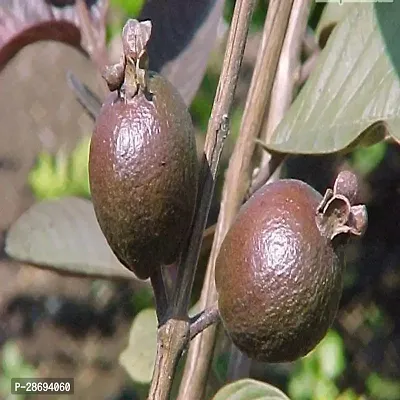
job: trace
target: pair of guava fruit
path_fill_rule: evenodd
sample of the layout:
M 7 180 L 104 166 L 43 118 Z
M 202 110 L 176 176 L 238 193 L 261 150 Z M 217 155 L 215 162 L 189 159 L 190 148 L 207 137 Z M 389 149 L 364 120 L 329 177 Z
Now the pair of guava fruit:
M 250 357 L 267 362 L 291 361 L 305 355 L 317 345 L 333 322 L 341 296 L 344 267 L 343 249 L 349 235 L 362 235 L 366 225 L 366 213 L 364 205 L 356 205 L 357 183 L 353 174 L 344 171 L 338 177 L 332 190 L 328 189 L 324 197 L 307 184 L 297 180 L 280 180 L 263 186 L 243 206 L 223 242 L 216 262 L 215 275 L 220 315 L 227 332 L 235 344 Z M 112 92 L 104 103 L 97 119 L 91 142 L 89 168 L 92 199 L 98 222 L 111 248 L 120 261 L 142 279 L 148 279 L 162 265 L 168 265 L 178 261 L 189 234 L 196 206 L 198 182 L 198 164 L 194 132 L 190 115 L 183 100 L 177 91 L 164 77 L 149 71 L 146 45 L 151 33 L 151 23 L 129 20 L 123 31 L 124 52 L 119 63 L 106 68 L 104 76 Z

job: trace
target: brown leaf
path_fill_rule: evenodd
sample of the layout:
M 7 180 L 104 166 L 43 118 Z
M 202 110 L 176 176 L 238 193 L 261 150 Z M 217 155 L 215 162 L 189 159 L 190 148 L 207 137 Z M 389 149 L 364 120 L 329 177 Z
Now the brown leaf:
M 139 19 L 144 20 L 150 19 L 152 23 L 152 34 L 147 47 L 150 60 L 150 69 L 161 73 L 169 79 L 178 89 L 188 105 L 190 103 L 198 89 L 206 69 L 209 54 L 213 47 L 217 38 L 218 28 L 222 15 L 224 0 L 178 0 L 158 1 L 150 0 L 145 4 Z
M 96 119 L 101 107 L 102 103 L 100 98 L 94 93 L 84 84 L 69 70 L 67 73 L 67 82 L 70 89 L 74 92 L 75 96 L 79 102 L 85 109 L 91 118 L 94 120 Z
M 66 73 L 69 69 L 82 78 L 97 96 L 101 98 L 101 90 L 104 85 L 98 72 L 91 61 L 75 48 L 63 43 L 48 41 L 40 41 L 26 47 L 7 63 L 0 74 L 0 85 L 3 95 L 0 101 L 0 119 L 3 123 L 0 138 L 0 187 L 6 188 L 4 195 L 0 197 L 0 235 L 19 214 L 31 204 L 33 198 L 27 185 L 27 177 L 36 160 L 38 153 L 44 150 L 55 154 L 61 148 L 68 152 L 72 150 L 80 138 L 91 133 L 93 122 L 86 114 L 67 85 Z
M 97 60 L 105 41 L 105 25 L 104 20 L 108 2 L 104 0 L 91 1 L 87 0 L 89 21 L 82 13 L 82 7 L 78 8 L 75 1 L 67 0 L 3 0 L 0 6 L 0 71 L 7 62 L 25 46 L 40 40 L 51 40 L 64 42 L 86 51 Z M 79 31 L 82 27 L 82 35 Z M 95 48 L 92 43 L 96 43 Z
M 218 28 L 222 15 L 224 0 L 182 0 L 154 1 L 149 0 L 145 5 L 140 16 L 139 20 L 152 20 L 152 33 L 147 48 L 150 61 L 150 70 L 163 73 L 179 91 L 187 104 L 190 104 L 197 91 L 205 72 L 209 54 L 216 42 Z M 93 103 L 93 96 L 89 89 L 75 76 L 69 82 L 79 101 L 89 112 L 94 119 L 99 111 L 102 100 L 100 98 Z M 119 62 L 122 52 L 122 41 L 120 36 L 113 39 L 111 53 L 111 61 Z

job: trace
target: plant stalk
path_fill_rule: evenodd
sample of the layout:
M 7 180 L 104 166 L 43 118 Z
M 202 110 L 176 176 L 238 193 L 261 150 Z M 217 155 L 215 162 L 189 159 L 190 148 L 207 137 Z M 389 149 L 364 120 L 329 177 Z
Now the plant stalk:
M 276 71 L 294 0 L 270 0 L 260 49 L 258 55 L 242 120 L 240 132 L 227 171 L 222 197 L 221 208 L 204 284 L 200 301 L 202 306 L 206 307 L 214 303 L 217 297 L 215 288 L 214 277 L 215 262 L 223 239 L 240 207 L 250 184 L 250 174 L 251 160 L 255 146 L 255 139 L 259 135 L 264 114 L 269 100 Z M 191 344 L 181 385 L 178 400 L 199 400 L 204 399 L 205 386 L 214 348 L 216 329 L 215 325 L 196 337 Z M 237 1 L 235 11 L 241 6 Z M 253 7 L 254 3 L 252 1 L 248 6 Z
M 208 308 L 201 312 L 193 318 L 191 319 L 190 330 L 190 340 L 191 340 L 200 333 L 210 326 L 219 322 L 220 316 L 217 302 L 214 305 Z
M 154 372 L 148 400 L 165 400 L 169 398 L 173 377 L 177 363 L 183 351 L 188 344 L 190 333 L 188 310 L 193 283 L 204 231 L 213 194 L 218 166 L 224 143 L 229 131 L 229 116 L 237 83 L 251 16 L 256 0 L 238 0 L 236 4 L 223 66 L 208 127 L 205 145 L 205 156 L 202 164 L 199 189 L 199 202 L 188 247 L 179 266 L 176 286 L 170 314 L 172 318 L 161 326 L 158 331 L 157 364 Z
M 294 0 L 289 22 L 283 45 L 275 78 L 273 85 L 269 107 L 264 119 L 259 138 L 261 142 L 268 143 L 274 131 L 287 111 L 300 84 L 299 77 L 299 72 L 302 71 L 301 64 L 301 51 L 307 29 L 307 22 L 312 0 Z M 283 162 L 285 158 L 285 154 L 270 154 L 264 147 L 262 154 L 259 171 L 252 183 L 250 190 L 248 194 L 251 195 L 263 185 Z
M 167 315 L 169 301 L 168 296 L 167 289 L 165 284 L 161 266 L 158 268 L 156 268 L 152 275 L 151 274 L 150 279 L 154 294 L 157 317 L 158 321 L 161 326 L 164 321 Z

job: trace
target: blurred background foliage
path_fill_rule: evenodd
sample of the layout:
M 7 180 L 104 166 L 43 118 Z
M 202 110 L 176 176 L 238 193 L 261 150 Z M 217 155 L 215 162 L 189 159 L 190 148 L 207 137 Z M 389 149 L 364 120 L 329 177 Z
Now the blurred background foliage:
M 371 355 L 382 356 L 374 353 L 375 345 L 387 339 L 393 332 L 393 316 L 376 301 L 371 293 L 361 295 L 365 279 L 365 270 L 370 271 L 368 266 L 379 268 L 379 251 L 373 248 L 372 239 L 369 235 L 362 246 L 369 245 L 376 257 L 371 260 L 370 253 L 355 245 L 350 253 L 348 271 L 346 276 L 344 297 L 342 303 L 343 310 L 333 328 L 317 348 L 308 356 L 292 364 L 278 366 L 253 364 L 252 374 L 257 378 L 278 386 L 294 400 L 358 400 L 363 399 L 400 400 L 400 383 L 396 374 L 383 374 L 383 370 L 393 370 L 379 364 L 375 367 L 367 365 Z M 86 136 L 71 153 L 61 151 L 55 155 L 48 153 L 41 153 L 29 177 L 29 183 L 36 198 L 40 200 L 71 195 L 90 198 L 87 164 L 90 137 Z M 379 180 L 384 176 L 388 176 L 387 169 L 397 171 L 400 161 L 397 145 L 383 142 L 367 148 L 358 149 L 340 159 L 340 165 L 349 165 L 366 181 L 389 185 L 390 178 Z M 208 70 L 190 109 L 201 142 L 206 130 L 217 85 L 221 61 L 221 52 L 216 51 L 211 57 Z M 4 399 L 8 399 L 8 382 L 11 376 L 36 375 L 34 367 L 23 359 L 15 343 L 7 342 L 2 353 L 2 376 L 0 380 L 0 392 Z M 110 43 L 114 36 L 119 34 L 127 18 L 138 16 L 144 0 L 111 0 L 111 9 L 107 27 L 107 38 Z M 127 291 L 130 316 L 136 315 L 142 310 L 152 306 L 152 294 L 147 286 L 133 291 Z M 228 356 L 226 342 L 214 359 L 210 386 L 217 386 L 223 383 L 227 376 L 228 366 Z M 245 90 L 236 99 L 231 120 L 232 132 L 223 166 L 226 167 L 230 149 L 238 134 L 245 96 Z M 127 398 L 144 399 L 148 388 L 146 384 L 133 382 L 125 375 L 123 389 L 114 399 L 123 399 Z M 301 168 L 296 170 L 297 176 L 318 186 L 319 181 L 315 181 L 315 166 L 332 165 L 332 160 L 319 157 L 309 157 L 305 167 L 306 172 L 301 177 Z M 255 12 L 250 34 L 255 38 L 264 24 L 266 6 L 264 1 L 259 1 Z M 92 284 L 93 296 L 108 289 L 112 284 L 95 280 Z M 323 7 L 316 4 L 310 17 L 310 27 L 315 28 Z M 227 0 L 224 15 L 227 25 L 232 15 L 234 0 Z M 292 157 L 285 169 L 289 176 L 296 167 L 290 167 L 303 157 Z M 244 74 L 240 84 L 246 87 L 249 83 L 249 74 Z M 367 343 L 365 357 L 361 354 L 363 345 L 361 339 Z M 369 186 L 369 198 L 375 198 Z M 375 190 L 386 189 L 377 184 Z M 201 283 L 201 276 L 196 280 Z M 338 163 L 334 161 L 335 169 Z

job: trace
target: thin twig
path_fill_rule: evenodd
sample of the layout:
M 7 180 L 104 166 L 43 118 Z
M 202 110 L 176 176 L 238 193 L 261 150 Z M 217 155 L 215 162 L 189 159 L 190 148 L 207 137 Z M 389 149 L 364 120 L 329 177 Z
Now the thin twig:
M 201 242 L 207 219 L 215 184 L 215 179 L 222 149 L 229 130 L 227 115 L 222 115 L 220 122 L 213 133 L 215 140 L 209 152 L 206 146 L 206 156 L 203 166 L 201 176 L 205 178 L 202 187 L 200 204 L 196 216 L 188 248 L 182 262 L 179 266 L 173 302 L 169 311 L 170 319 L 164 324 L 159 327 L 157 337 L 157 351 L 156 362 L 148 399 L 153 400 L 168 400 L 170 393 L 175 369 L 183 350 L 187 347 L 190 339 L 190 325 L 187 314 L 194 277 L 201 246 Z
M 311 0 L 294 0 L 292 11 L 280 58 L 276 75 L 273 86 L 268 112 L 264 120 L 259 139 L 263 142 L 268 143 L 275 129 L 285 114 L 291 103 L 295 92 L 298 87 L 298 79 L 296 79 L 296 72 L 300 70 L 301 62 L 301 51 L 307 27 L 307 20 L 310 8 Z M 281 165 L 284 158 L 284 154 L 270 154 L 264 148 L 259 168 L 259 172 L 253 181 L 251 186 L 251 194 L 263 185 L 277 168 Z
M 168 296 L 161 267 L 156 269 L 150 277 L 151 284 L 153 289 L 155 300 L 156 309 L 157 317 L 159 324 L 162 324 L 165 320 L 168 307 Z
M 286 158 L 286 154 L 280 153 L 274 153 L 270 158 L 268 162 L 260 168 L 259 168 L 258 172 L 253 180 L 251 185 L 246 195 L 246 200 L 256 191 L 268 181 L 269 181 L 272 175 L 279 172 L 278 169 L 282 165 Z M 265 148 L 264 151 L 268 151 Z
M 284 41 L 273 86 L 267 115 L 264 120 L 260 135 L 260 140 L 268 142 L 271 137 L 273 132 L 285 114 L 291 103 L 294 95 L 298 86 L 298 80 L 295 76 L 295 72 L 298 71 L 301 65 L 301 52 L 307 26 L 307 21 L 310 9 L 311 0 L 294 0 Z M 252 194 L 268 181 L 270 181 L 276 170 L 278 177 L 280 167 L 285 159 L 285 154 L 271 154 L 264 149 L 262 155 L 258 173 L 251 185 L 248 196 Z M 233 381 L 248 376 L 250 372 L 251 362 L 248 357 L 232 344 L 230 358 L 228 368 L 227 381 Z
M 67 83 L 70 88 L 79 102 L 85 109 L 90 117 L 94 120 L 96 120 L 102 106 L 102 102 L 96 94 L 92 92 L 90 88 L 80 81 L 81 80 L 70 71 L 67 71 Z
M 148 400 L 168 400 L 170 395 L 173 379 L 177 364 L 184 349 L 186 348 L 189 341 L 189 321 L 175 318 L 171 318 L 164 324 L 159 327 L 157 337 L 157 349 L 152 381 L 149 393 Z
M 210 326 L 218 322 L 219 322 L 220 316 L 217 302 L 214 305 L 206 309 L 191 319 L 190 332 L 190 338 L 191 340 L 201 332 Z
M 206 156 L 200 176 L 202 178 L 199 182 L 204 182 L 200 188 L 201 198 L 187 252 L 181 264 L 178 269 L 178 273 L 173 304 L 173 315 L 178 316 L 187 315 L 196 267 L 201 248 L 201 244 L 211 203 L 212 196 L 214 189 L 218 166 L 223 147 L 224 142 L 229 132 L 229 125 L 228 114 L 213 109 L 210 122 L 211 128 L 207 133 L 207 137 L 205 145 L 205 152 Z M 218 88 L 215 102 L 218 101 Z M 214 137 L 210 140 L 209 131 Z M 223 111 L 229 112 L 229 108 Z M 206 154 L 210 154 L 209 158 Z
M 270 104 L 267 116 L 264 120 L 260 136 L 261 141 L 268 142 L 277 126 L 285 114 L 291 103 L 298 84 L 295 79 L 294 73 L 301 64 L 301 55 L 302 39 L 305 35 L 311 0 L 294 0 L 287 31 L 284 42 L 272 91 Z
M 186 361 L 185 368 L 179 391 L 178 400 L 183 400 L 188 399 L 199 400 L 204 398 L 203 394 L 208 376 L 208 372 L 214 349 L 215 342 L 214 338 L 217 330 L 217 324 L 214 324 L 191 341 L 190 347 Z M 214 280 L 214 270 L 208 265 L 199 303 L 202 308 L 206 308 L 217 301 Z
M 149 400 L 168 400 L 175 368 L 182 352 L 187 346 L 190 335 L 189 323 L 187 313 L 198 259 L 203 235 L 214 189 L 217 170 L 224 142 L 229 130 L 228 118 L 232 105 L 245 45 L 250 20 L 255 0 L 238 0 L 236 4 L 223 66 L 207 132 L 205 147 L 205 153 L 200 178 L 201 185 L 199 189 L 201 197 L 196 215 L 188 248 L 178 269 L 177 284 L 173 301 L 170 319 L 159 328 L 156 363 L 149 395 Z
M 81 33 L 83 42 L 90 57 L 99 70 L 100 70 L 109 62 L 106 48 L 105 35 L 106 15 L 108 8 L 108 0 L 103 0 L 104 4 L 102 5 L 101 14 L 98 21 L 98 35 L 95 35 L 95 29 L 87 3 L 83 0 L 77 0 L 76 3 L 77 14 L 79 22 L 79 26 Z M 104 84 L 103 90 L 105 95 L 108 93 Z
M 320 53 L 320 49 L 319 48 L 315 50 L 315 52 L 300 66 L 299 67 L 299 71 L 296 77 L 298 86 L 299 86 L 303 85 L 308 78 L 315 67 L 316 64 L 319 58 Z
M 307 29 L 303 38 L 302 45 L 302 49 L 304 53 L 307 58 L 309 57 L 317 51 L 320 51 L 320 49 L 316 36 L 314 32 L 311 28 L 307 28 Z
M 241 124 L 241 130 L 234 149 L 226 176 L 223 192 L 220 212 L 204 285 L 200 301 L 201 305 L 207 307 L 217 299 L 214 281 L 214 271 L 216 258 L 222 241 L 241 205 L 250 181 L 250 163 L 254 150 L 255 144 L 254 139 L 258 136 L 266 107 L 268 103 L 277 66 L 292 6 L 294 0 L 270 0 L 262 41 L 258 55 Z M 179 394 L 178 400 L 199 400 L 204 398 L 204 389 L 214 347 L 216 329 L 215 324 L 192 341 Z

